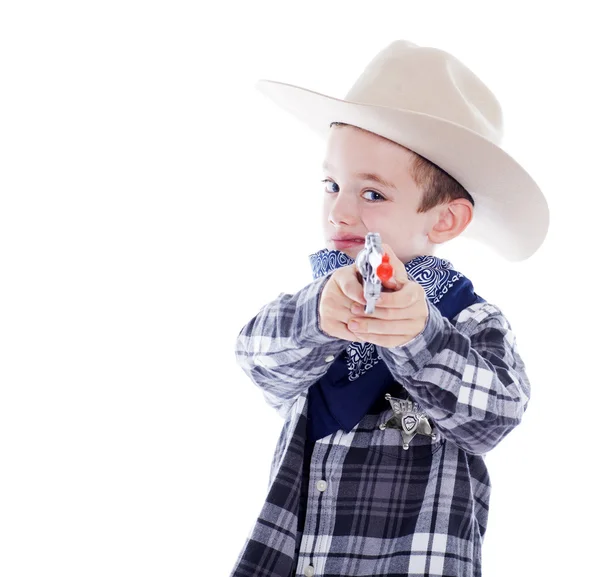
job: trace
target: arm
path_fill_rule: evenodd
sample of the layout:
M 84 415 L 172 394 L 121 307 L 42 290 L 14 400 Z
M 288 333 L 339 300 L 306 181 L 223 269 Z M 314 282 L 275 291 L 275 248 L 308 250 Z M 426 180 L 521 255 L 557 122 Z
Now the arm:
M 392 374 L 435 422 L 441 433 L 457 446 L 470 453 L 481 455 L 492 449 L 521 421 L 530 397 L 530 387 L 524 364 L 517 351 L 514 334 L 508 322 L 497 307 L 488 303 L 472 305 L 458 315 L 456 328 L 428 301 L 429 316 L 423 332 L 402 346 L 387 348 L 378 346 L 378 351 Z
M 284 416 L 300 394 L 324 375 L 330 367 L 330 362 L 326 358 L 339 355 L 348 343 L 321 330 L 318 316 L 320 295 L 331 274 L 314 281 L 293 295 L 282 293 L 272 302 L 264 306 L 254 318 L 242 328 L 237 338 L 235 351 L 237 362 L 254 383 L 261 389 L 267 403 Z

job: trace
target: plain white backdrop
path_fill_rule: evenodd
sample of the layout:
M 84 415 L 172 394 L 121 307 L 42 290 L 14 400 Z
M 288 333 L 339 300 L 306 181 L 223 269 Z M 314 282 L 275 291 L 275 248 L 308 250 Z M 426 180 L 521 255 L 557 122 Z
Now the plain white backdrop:
M 477 293 L 501 307 L 513 326 L 532 386 L 532 399 L 523 421 L 486 459 L 493 487 L 483 558 L 485 577 L 591 574 L 597 565 L 597 414 L 600 361 L 596 288 L 599 222 L 597 57 L 600 47 L 590 3 L 458 2 L 187 2 L 179 1 L 27 2 L 2 2 L 0 17 L 0 576 L 227 576 L 265 499 L 271 455 L 283 423 L 234 361 L 234 338 L 260 307 L 282 292 L 294 292 L 312 281 L 307 255 L 323 247 L 319 220 L 323 142 L 255 91 L 258 78 L 271 78 L 342 98 L 370 59 L 388 43 L 399 38 L 448 50 L 472 68 L 497 95 L 505 112 L 505 149 L 528 169 L 548 197 L 551 215 L 550 233 L 542 249 L 525 263 L 509 264 L 484 248 L 459 239 L 438 251 L 474 282 Z

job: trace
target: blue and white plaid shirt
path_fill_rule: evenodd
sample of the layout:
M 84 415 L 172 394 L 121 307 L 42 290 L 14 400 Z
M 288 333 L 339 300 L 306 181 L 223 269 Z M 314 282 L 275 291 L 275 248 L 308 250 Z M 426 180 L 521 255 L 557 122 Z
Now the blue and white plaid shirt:
M 436 429 L 437 437 L 417 435 L 404 451 L 399 429 L 378 427 L 393 415 L 390 405 L 372 408 L 350 432 L 338 431 L 316 441 L 309 463 L 303 464 L 306 440 L 308 388 L 326 374 L 332 360 L 344 351 L 349 342 L 326 335 L 318 325 L 319 297 L 330 275 L 315 280 L 295 294 L 283 294 L 263 308 L 239 333 L 236 350 L 237 361 L 250 378 L 262 391 L 266 400 L 285 420 L 273 457 L 267 499 L 231 574 L 235 577 L 433 576 L 462 577 L 481 576 L 481 549 L 487 522 L 491 485 L 484 458 L 521 420 L 530 398 L 530 387 L 511 327 L 498 307 L 485 301 L 472 304 L 448 320 L 428 299 L 429 317 L 423 332 L 407 344 L 392 348 L 376 347 L 399 387 L 421 406 Z M 306 503 L 300 498 L 304 487 Z

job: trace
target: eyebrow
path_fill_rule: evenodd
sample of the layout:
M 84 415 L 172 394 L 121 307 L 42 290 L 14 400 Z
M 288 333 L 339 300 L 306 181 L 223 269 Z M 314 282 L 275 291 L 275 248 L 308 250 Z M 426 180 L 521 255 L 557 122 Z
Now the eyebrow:
M 380 176 L 374 173 L 366 173 L 354 173 L 354 177 L 355 176 L 362 179 L 362 180 L 375 182 L 385 187 L 395 190 L 397 190 L 396 186 L 392 183 L 384 179 Z M 323 169 L 327 171 L 332 171 L 333 167 L 326 162 L 323 162 Z

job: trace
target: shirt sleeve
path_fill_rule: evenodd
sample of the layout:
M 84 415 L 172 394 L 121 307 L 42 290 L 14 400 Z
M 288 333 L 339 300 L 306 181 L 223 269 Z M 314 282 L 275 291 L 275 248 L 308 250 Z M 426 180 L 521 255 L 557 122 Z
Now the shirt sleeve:
M 295 294 L 282 293 L 273 301 L 264 306 L 242 329 L 237 338 L 235 352 L 237 362 L 254 383 L 261 389 L 266 401 L 284 417 L 300 394 L 317 381 L 328 371 L 331 361 L 348 345 L 347 341 L 327 334 L 320 328 L 319 307 L 320 295 L 331 274 L 314 281 Z
M 530 399 L 530 385 L 523 362 L 517 350 L 515 336 L 510 325 L 498 307 L 489 303 L 471 305 L 456 317 L 456 327 L 446 318 L 428 300 L 429 316 L 423 332 L 407 343 L 397 347 L 377 347 L 380 355 L 393 375 L 434 422 L 444 436 L 460 448 L 472 454 L 483 455 L 496 446 L 521 420 Z

